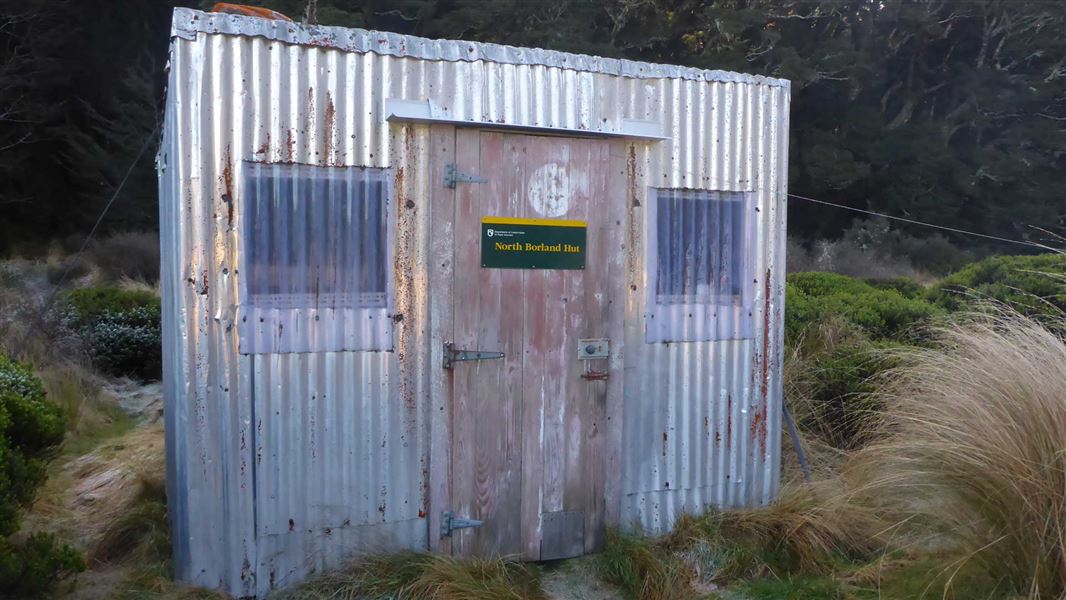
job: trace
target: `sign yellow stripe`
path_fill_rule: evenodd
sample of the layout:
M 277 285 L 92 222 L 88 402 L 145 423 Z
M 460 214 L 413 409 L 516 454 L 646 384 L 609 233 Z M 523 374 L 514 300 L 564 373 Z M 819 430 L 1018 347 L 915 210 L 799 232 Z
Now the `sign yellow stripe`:
M 576 227 L 587 228 L 587 222 L 575 220 L 535 219 L 512 218 L 506 217 L 496 217 L 484 216 L 481 220 L 482 224 L 505 225 L 526 225 L 545 226 L 568 227 Z

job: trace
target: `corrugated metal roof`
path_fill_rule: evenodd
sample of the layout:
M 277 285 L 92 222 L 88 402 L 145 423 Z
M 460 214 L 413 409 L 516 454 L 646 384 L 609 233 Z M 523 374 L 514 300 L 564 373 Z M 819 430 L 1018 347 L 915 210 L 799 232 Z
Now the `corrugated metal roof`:
M 724 71 L 624 60 L 533 48 L 523 48 L 497 44 L 450 40 L 437 40 L 386 32 L 369 31 L 363 29 L 305 25 L 297 23 L 222 13 L 208 13 L 186 8 L 177 8 L 174 13 L 172 35 L 194 40 L 197 33 L 260 37 L 292 44 L 331 48 L 347 51 L 450 62 L 466 62 L 485 61 L 516 65 L 539 65 L 634 78 L 676 78 L 701 81 L 744 83 L 789 88 L 789 80 Z

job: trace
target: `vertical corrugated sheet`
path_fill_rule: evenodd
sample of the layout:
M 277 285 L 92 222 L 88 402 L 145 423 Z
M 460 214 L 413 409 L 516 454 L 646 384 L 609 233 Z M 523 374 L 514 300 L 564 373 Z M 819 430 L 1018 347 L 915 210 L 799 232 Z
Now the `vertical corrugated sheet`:
M 754 192 L 755 238 L 748 251 L 754 298 L 747 311 L 719 311 L 717 320 L 701 321 L 675 311 L 673 329 L 687 332 L 685 339 L 714 339 L 714 331 L 701 331 L 702 326 L 731 331 L 751 331 L 751 338 L 710 342 L 656 343 L 630 347 L 643 337 L 644 320 L 649 313 L 646 293 L 637 293 L 627 306 L 627 327 L 638 329 L 627 336 L 624 430 L 623 524 L 635 522 L 652 534 L 667 531 L 682 513 L 702 510 L 708 506 L 725 507 L 768 503 L 778 491 L 781 424 L 781 368 L 784 270 L 783 262 L 788 94 L 787 88 L 720 82 L 702 84 L 680 80 L 656 82 L 659 97 L 643 105 L 647 112 L 640 117 L 660 121 L 673 140 L 648 147 L 635 160 L 650 187 Z M 651 223 L 643 223 L 647 210 L 634 211 L 633 242 L 643 248 Z M 630 261 L 640 288 L 651 281 L 644 253 L 637 252 Z M 721 319 L 743 319 L 745 324 L 721 324 Z
M 168 487 L 179 579 L 247 596 L 288 585 L 359 550 L 428 546 L 427 505 L 429 418 L 428 380 L 430 347 L 427 280 L 429 125 L 385 123 L 385 99 L 432 100 L 456 120 L 594 130 L 627 118 L 658 122 L 671 140 L 631 145 L 628 180 L 642 204 L 631 212 L 629 276 L 637 287 L 627 299 L 624 392 L 620 522 L 662 532 L 685 510 L 768 502 L 777 491 L 779 459 L 788 82 L 585 57 L 585 71 L 568 68 L 567 55 L 542 51 L 504 51 L 497 63 L 489 46 L 433 41 L 441 56 L 411 56 L 430 46 L 425 40 L 346 30 L 311 28 L 179 9 L 176 13 L 164 142 L 160 153 Z M 392 245 L 392 351 L 301 352 L 247 355 L 239 351 L 238 324 L 246 300 L 241 275 L 242 166 L 246 161 L 391 168 L 396 225 Z M 644 214 L 649 186 L 753 192 L 756 224 L 752 255 L 752 336 L 744 340 L 645 344 Z M 310 349 L 333 328 L 305 328 Z M 316 46 L 276 41 L 303 31 Z M 467 47 L 478 48 L 479 60 L 465 60 Z M 350 46 L 328 43 L 341 32 Z

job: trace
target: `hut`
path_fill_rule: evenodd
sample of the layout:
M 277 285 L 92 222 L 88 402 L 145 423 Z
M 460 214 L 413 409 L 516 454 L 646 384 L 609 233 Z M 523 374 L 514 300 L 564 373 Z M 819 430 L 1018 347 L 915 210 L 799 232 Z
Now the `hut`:
M 664 533 L 684 512 L 768 503 L 778 491 L 779 477 L 789 83 L 781 79 L 462 41 L 448 41 L 177 8 L 174 12 L 164 132 L 157 160 L 160 186 L 167 486 L 176 572 L 181 581 L 222 589 L 237 597 L 264 596 L 361 553 L 409 548 L 456 554 L 517 554 L 530 562 L 576 556 L 601 548 L 608 525 Z

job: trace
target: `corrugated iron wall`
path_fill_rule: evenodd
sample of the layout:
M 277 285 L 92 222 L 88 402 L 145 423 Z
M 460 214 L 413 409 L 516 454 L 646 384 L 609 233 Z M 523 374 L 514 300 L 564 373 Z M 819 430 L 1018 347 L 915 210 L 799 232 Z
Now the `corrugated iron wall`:
M 749 319 L 750 327 L 690 319 L 682 312 L 665 313 L 677 319 L 679 330 L 707 325 L 721 330 L 754 331 L 751 338 L 725 341 L 645 344 L 643 318 L 647 310 L 646 286 L 651 279 L 643 250 L 648 236 L 645 206 L 631 212 L 631 244 L 639 250 L 630 254 L 631 294 L 627 306 L 622 525 L 636 523 L 651 534 L 666 531 L 683 512 L 699 511 L 708 506 L 725 507 L 768 503 L 778 492 L 781 430 L 781 371 L 783 332 L 785 199 L 787 179 L 788 88 L 727 82 L 701 83 L 673 80 L 658 82 L 655 96 L 643 99 L 643 118 L 660 121 L 673 140 L 647 146 L 635 158 L 636 179 L 650 187 L 711 189 L 754 192 L 755 239 L 748 247 L 755 301 L 748 311 L 717 311 L 718 319 Z M 713 332 L 688 331 L 690 339 L 714 338 Z
M 670 141 L 635 143 L 629 166 L 640 186 L 754 191 L 758 222 L 754 255 L 754 339 L 719 342 L 644 344 L 643 210 L 632 211 L 629 274 L 634 289 L 627 301 L 621 520 L 658 531 L 668 527 L 683 509 L 766 502 L 776 493 L 779 453 L 788 85 L 777 80 L 457 42 L 438 42 L 333 28 L 308 28 L 256 19 L 179 9 L 175 14 L 165 135 L 160 153 L 168 482 L 179 578 L 242 596 L 266 592 L 334 564 L 357 548 L 427 547 L 428 417 L 429 337 L 427 326 L 428 125 L 385 123 L 385 99 L 432 100 L 457 120 L 605 131 L 624 118 L 659 122 Z M 394 312 L 404 316 L 393 325 L 394 351 L 241 355 L 238 346 L 242 161 L 394 168 Z M 348 500 L 338 524 L 322 504 L 340 496 Z

